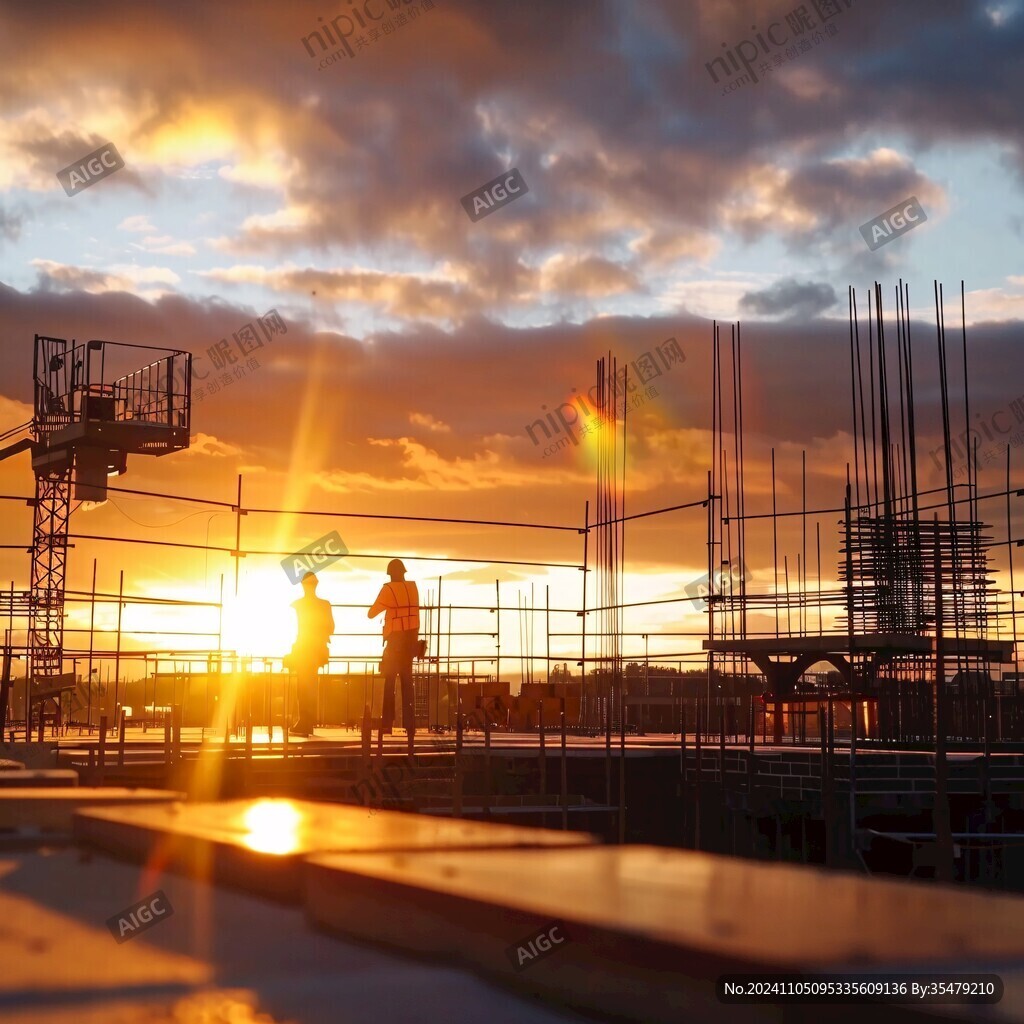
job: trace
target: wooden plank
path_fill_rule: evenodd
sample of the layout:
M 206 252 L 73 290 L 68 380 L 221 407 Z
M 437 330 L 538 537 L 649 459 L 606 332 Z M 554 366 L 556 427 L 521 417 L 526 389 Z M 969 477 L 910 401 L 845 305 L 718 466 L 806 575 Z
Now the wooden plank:
M 35 769 L 37 770 L 7 771 L 0 773 L 0 790 L 7 788 L 66 788 L 78 786 L 78 774 L 75 770 L 63 769 Z
M 184 800 L 183 794 L 167 790 L 87 787 L 63 787 L 55 788 L 12 787 L 0 789 L 0 829 L 32 829 L 44 832 L 71 832 L 75 810 L 98 806 L 170 802 Z
M 414 851 L 583 846 L 597 841 L 589 834 L 380 811 L 372 814 L 362 807 L 283 799 L 267 799 L 82 810 L 75 815 L 75 837 L 115 854 L 139 861 L 156 855 L 162 863 L 201 879 L 213 878 L 251 891 L 297 902 L 301 891 L 300 861 L 309 854 L 332 851 L 363 854 L 408 850 Z
M 800 866 L 755 863 L 700 853 L 639 846 L 508 852 L 397 854 L 362 857 L 331 854 L 312 857 L 304 867 L 306 911 L 313 922 L 337 933 L 466 966 L 537 995 L 623 1019 L 645 1021 L 718 1020 L 744 1008 L 719 1004 L 714 984 L 721 975 L 746 971 L 849 972 L 995 970 L 1008 981 L 1004 1005 L 1023 1010 L 1024 898 L 855 876 Z M 515 970 L 508 951 L 557 922 L 564 941 L 550 954 Z M 828 1013 L 856 1010 L 862 1020 L 866 1007 L 829 1006 Z M 1010 974 L 994 965 L 1016 969 L 1011 993 Z M 886 1005 L 886 1020 L 898 1010 Z

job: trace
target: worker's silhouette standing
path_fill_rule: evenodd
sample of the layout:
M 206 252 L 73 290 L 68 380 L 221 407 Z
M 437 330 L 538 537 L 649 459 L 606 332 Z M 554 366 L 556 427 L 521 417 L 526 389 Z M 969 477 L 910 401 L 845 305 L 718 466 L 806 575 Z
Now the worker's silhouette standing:
M 400 559 L 392 559 L 386 568 L 391 581 L 383 585 L 374 603 L 368 611 L 368 618 L 376 618 L 382 610 L 386 613 L 383 629 L 385 645 L 381 666 L 384 682 L 381 727 L 377 747 L 381 749 L 383 733 L 392 731 L 395 711 L 395 677 L 401 678 L 403 718 L 411 753 L 414 744 L 415 722 L 414 714 L 413 661 L 418 652 L 419 644 L 418 636 L 420 623 L 418 590 L 416 583 L 405 580 L 406 568 Z
M 291 732 L 306 736 L 311 735 L 316 725 L 317 709 L 317 674 L 320 667 L 329 662 L 328 644 L 335 627 L 333 614 L 330 602 L 316 595 L 317 577 L 309 571 L 302 577 L 303 597 L 293 603 L 297 620 L 297 636 L 288 660 L 297 677 L 299 716 Z

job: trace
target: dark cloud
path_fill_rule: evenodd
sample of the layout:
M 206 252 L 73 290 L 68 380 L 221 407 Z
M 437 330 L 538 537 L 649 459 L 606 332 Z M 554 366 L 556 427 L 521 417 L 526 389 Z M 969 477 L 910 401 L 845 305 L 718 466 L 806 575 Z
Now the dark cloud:
M 13 210 L 0 204 L 0 236 L 9 241 L 16 241 L 20 236 L 25 216 L 23 212 Z
M 793 278 L 782 278 L 765 290 L 745 293 L 739 300 L 740 307 L 750 313 L 768 316 L 785 316 L 809 319 L 815 317 L 834 305 L 838 297 L 830 284 L 809 282 L 801 283 Z

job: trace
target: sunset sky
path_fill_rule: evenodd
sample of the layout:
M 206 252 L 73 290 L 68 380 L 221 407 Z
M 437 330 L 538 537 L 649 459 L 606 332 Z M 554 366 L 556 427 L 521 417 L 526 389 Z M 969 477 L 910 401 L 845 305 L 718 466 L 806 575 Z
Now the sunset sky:
M 684 357 L 652 382 L 658 393 L 629 415 L 626 513 L 702 499 L 711 458 L 711 320 L 743 322 L 749 512 L 770 510 L 769 452 L 776 447 L 779 508 L 799 508 L 801 450 L 807 450 L 809 505 L 841 506 L 851 442 L 847 291 L 882 283 L 889 305 L 900 278 L 911 286 L 924 486 L 939 485 L 933 278 L 945 283 L 948 326 L 959 325 L 959 281 L 965 281 L 973 413 L 1020 412 L 1024 301 L 1024 1 L 817 0 L 435 0 L 293 0 L 289 3 L 72 2 L 0 3 L 0 432 L 31 418 L 33 334 L 185 348 L 197 357 L 191 449 L 160 459 L 133 456 L 116 486 L 233 503 L 240 473 L 245 506 L 580 525 L 595 491 L 593 438 L 545 456 L 526 428 L 595 381 L 595 358 L 609 351 L 628 363 L 676 338 Z M 483 605 L 483 612 L 453 611 L 452 630 L 492 633 L 496 578 L 504 609 L 525 601 L 577 609 L 582 573 L 502 562 L 582 562 L 583 538 L 574 532 L 252 514 L 242 521 L 243 548 L 288 552 L 336 528 L 353 554 L 322 573 L 321 594 L 338 603 L 371 604 L 391 556 L 404 557 L 425 598 L 441 581 L 441 604 Z M 244 558 L 236 603 L 233 560 L 224 553 L 78 540 L 70 556 L 69 589 L 88 588 L 95 556 L 100 591 L 116 591 L 122 568 L 128 593 L 215 601 L 225 573 L 231 647 L 280 656 L 290 642 L 292 586 L 274 555 Z M 642 521 L 626 531 L 626 601 L 679 597 L 706 565 L 706 512 L 701 508 Z M 234 515 L 198 504 L 117 494 L 102 508 L 74 512 L 71 533 L 233 547 Z M 212 393 L 210 348 L 273 308 L 288 327 L 255 353 L 260 365 Z M 928 220 L 871 253 L 859 226 L 914 195 Z M 56 173 L 109 141 L 126 166 L 69 198 Z M 474 223 L 460 198 L 516 167 L 530 191 Z M 707 616 L 685 603 L 629 612 L 626 632 L 701 631 Z M 762 36 L 770 51 L 756 60 L 758 81 L 731 87 L 711 62 Z M 335 655 L 379 655 L 379 628 L 356 609 L 337 613 L 340 629 L 368 635 L 337 640 Z M 216 615 L 128 609 L 125 628 L 216 629 Z M 0 544 L 30 544 L 32 512 L 18 501 L 0 501 Z M 769 529 L 750 530 L 752 588 L 773 586 Z M 0 463 L 0 494 L 29 497 L 34 486 L 25 453 Z M 368 26 L 351 32 L 351 54 L 302 42 L 331 21 L 343 30 L 358 10 Z M 28 554 L 0 548 L 0 584 L 28 587 Z M 836 580 L 835 514 L 822 516 L 823 587 Z M 653 636 L 651 656 L 699 650 L 699 638 Z M 502 656 L 523 650 L 515 611 L 502 616 Z M 1001 488 L 1005 454 L 999 453 L 982 466 L 982 490 Z M 998 541 L 1006 540 L 1005 505 L 982 507 Z M 459 640 L 454 653 L 493 655 L 492 638 Z M 579 633 L 578 617 L 552 615 L 552 632 Z M 573 662 L 579 641 L 556 637 L 551 651 Z M 799 548 L 798 527 L 780 533 L 780 557 Z M 544 656 L 543 615 L 536 616 L 533 651 Z M 72 605 L 69 627 L 89 625 L 86 609 Z M 374 11 L 392 25 L 371 39 Z M 115 621 L 113 605 L 101 608 L 97 625 Z M 1017 482 L 1023 448 L 1011 449 Z M 1014 537 L 1024 536 L 1016 498 Z M 643 655 L 639 635 L 625 649 Z

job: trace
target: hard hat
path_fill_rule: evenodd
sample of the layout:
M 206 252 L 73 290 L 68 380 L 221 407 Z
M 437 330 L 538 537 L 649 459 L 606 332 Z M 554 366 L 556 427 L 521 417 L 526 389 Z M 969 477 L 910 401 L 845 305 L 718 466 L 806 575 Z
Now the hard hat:
M 389 576 L 393 576 L 399 573 L 404 573 L 407 571 L 405 566 L 401 559 L 395 558 L 390 561 L 387 566 L 386 571 Z

